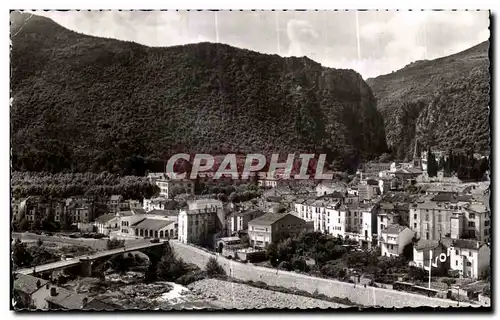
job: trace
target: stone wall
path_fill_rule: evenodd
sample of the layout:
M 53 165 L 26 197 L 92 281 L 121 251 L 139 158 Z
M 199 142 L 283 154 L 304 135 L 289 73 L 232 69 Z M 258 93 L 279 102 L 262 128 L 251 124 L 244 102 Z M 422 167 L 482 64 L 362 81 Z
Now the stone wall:
M 457 302 L 449 300 L 434 298 L 430 298 L 426 296 L 391 290 L 387 289 L 358 286 L 354 287 L 354 284 L 328 279 L 317 278 L 302 274 L 255 266 L 249 263 L 246 264 L 224 258 L 186 244 L 182 244 L 177 241 L 170 241 L 177 255 L 188 262 L 193 263 L 204 269 L 210 257 L 216 257 L 221 266 L 226 270 L 227 274 L 235 278 L 247 281 L 262 281 L 270 285 L 279 286 L 290 288 L 295 288 L 312 293 L 316 291 L 331 297 L 346 297 L 353 302 L 367 306 L 398 307 L 416 307 L 420 306 L 443 307 L 457 307 Z M 468 306 L 468 304 L 460 302 L 460 306 Z

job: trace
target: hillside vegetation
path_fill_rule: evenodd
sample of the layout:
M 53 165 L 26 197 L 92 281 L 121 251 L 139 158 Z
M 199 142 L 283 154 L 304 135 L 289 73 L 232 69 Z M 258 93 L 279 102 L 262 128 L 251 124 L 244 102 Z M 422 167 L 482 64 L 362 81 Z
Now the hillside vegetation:
M 301 152 L 326 153 L 345 167 L 356 165 L 360 158 L 371 158 L 387 150 L 384 127 L 370 88 L 356 71 L 325 68 L 308 58 L 284 58 L 236 48 L 223 44 L 203 43 L 163 48 L 145 46 L 134 43 L 88 36 L 72 32 L 45 18 L 34 16 L 26 22 L 27 14 L 17 14 L 13 31 L 11 58 L 12 75 L 11 84 L 13 102 L 11 108 L 12 166 L 16 170 L 28 171 L 117 172 L 123 174 L 143 174 L 146 169 L 162 170 L 165 159 L 177 152 L 223 154 L 230 152 L 291 153 Z
M 366 80 L 377 99 L 377 107 L 384 119 L 387 142 L 396 157 L 402 159 L 413 156 L 413 146 L 416 138 L 425 148 L 431 147 L 435 150 L 461 149 L 484 153 L 489 153 L 489 111 L 490 97 L 489 42 L 484 42 L 476 46 L 462 52 L 449 56 L 430 61 L 418 61 L 390 74 Z

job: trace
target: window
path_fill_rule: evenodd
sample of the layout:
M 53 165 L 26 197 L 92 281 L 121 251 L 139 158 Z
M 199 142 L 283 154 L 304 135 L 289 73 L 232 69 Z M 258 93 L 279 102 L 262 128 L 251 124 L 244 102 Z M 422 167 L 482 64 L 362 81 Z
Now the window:
M 429 221 L 429 214 L 426 214 L 425 217 L 426 217 L 426 221 Z
M 340 218 L 338 218 L 338 222 L 340 225 Z
M 417 217 L 417 214 L 414 214 L 414 218 L 416 221 Z
M 468 226 L 471 227 L 475 227 L 475 222 L 471 221 L 469 223 L 468 221 Z
M 489 226 L 490 224 L 490 220 L 486 220 L 484 223 L 484 226 Z
M 475 219 L 475 214 L 473 213 L 469 213 L 469 219 Z
M 455 250 L 455 254 L 458 255 L 459 255 L 459 250 Z
M 426 239 L 429 239 L 429 232 L 426 232 Z
M 488 234 L 488 230 L 490 229 L 485 229 L 484 231 L 484 235 L 487 236 Z
M 467 265 L 469 267 L 472 265 L 471 262 L 467 262 L 466 266 Z
M 469 255 L 471 258 L 472 256 L 472 252 L 470 250 Z
M 458 260 L 456 260 L 456 266 L 458 266 Z
M 440 215 L 438 215 L 438 222 L 441 222 L 442 220 L 442 216 Z
M 414 227 L 416 230 L 417 226 L 417 223 L 414 223 Z

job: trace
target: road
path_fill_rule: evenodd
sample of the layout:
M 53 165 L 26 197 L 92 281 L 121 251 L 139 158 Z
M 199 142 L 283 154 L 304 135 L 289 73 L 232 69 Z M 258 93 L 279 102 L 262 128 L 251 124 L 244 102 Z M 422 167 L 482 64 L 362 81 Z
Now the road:
M 379 306 L 393 308 L 426 306 L 435 307 L 457 307 L 457 302 L 450 300 L 429 297 L 421 295 L 387 289 L 361 286 L 335 280 L 313 277 L 308 275 L 256 266 L 249 263 L 246 264 L 226 259 L 221 256 L 216 256 L 219 263 L 226 271 L 227 274 L 235 278 L 247 281 L 263 281 L 269 285 L 278 286 L 289 288 L 295 288 L 312 293 L 316 291 L 331 297 L 336 297 L 347 298 L 355 303 L 367 306 Z M 183 244 L 175 240 L 170 242 L 176 253 L 180 257 L 185 261 L 195 264 L 204 269 L 209 259 L 215 255 L 186 244 Z M 460 307 L 467 306 L 476 306 L 466 303 L 460 302 Z
M 75 258 L 63 261 L 59 261 L 42 265 L 36 266 L 34 271 L 34 268 L 25 268 L 14 271 L 17 273 L 27 274 L 31 274 L 35 272 L 42 272 L 60 269 L 74 266 L 80 264 L 81 259 L 95 260 L 101 258 L 121 253 L 125 253 L 135 251 L 139 251 L 147 248 L 159 246 L 163 245 L 163 243 L 152 243 L 148 242 L 143 244 L 133 245 L 115 249 L 105 251 L 101 251 L 93 254 L 76 257 Z

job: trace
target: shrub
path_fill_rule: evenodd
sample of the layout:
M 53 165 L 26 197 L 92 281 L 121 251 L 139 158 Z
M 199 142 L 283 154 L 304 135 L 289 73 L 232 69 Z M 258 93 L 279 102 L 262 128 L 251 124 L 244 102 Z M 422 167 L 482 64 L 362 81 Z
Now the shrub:
M 226 276 L 226 273 L 224 269 L 218 262 L 215 257 L 211 257 L 207 263 L 205 268 L 208 276 L 213 277 Z
M 207 273 L 205 271 L 199 270 L 195 270 L 197 271 L 191 271 L 184 275 L 180 277 L 176 280 L 176 283 L 183 285 L 187 285 L 191 283 L 205 279 L 207 277 Z

